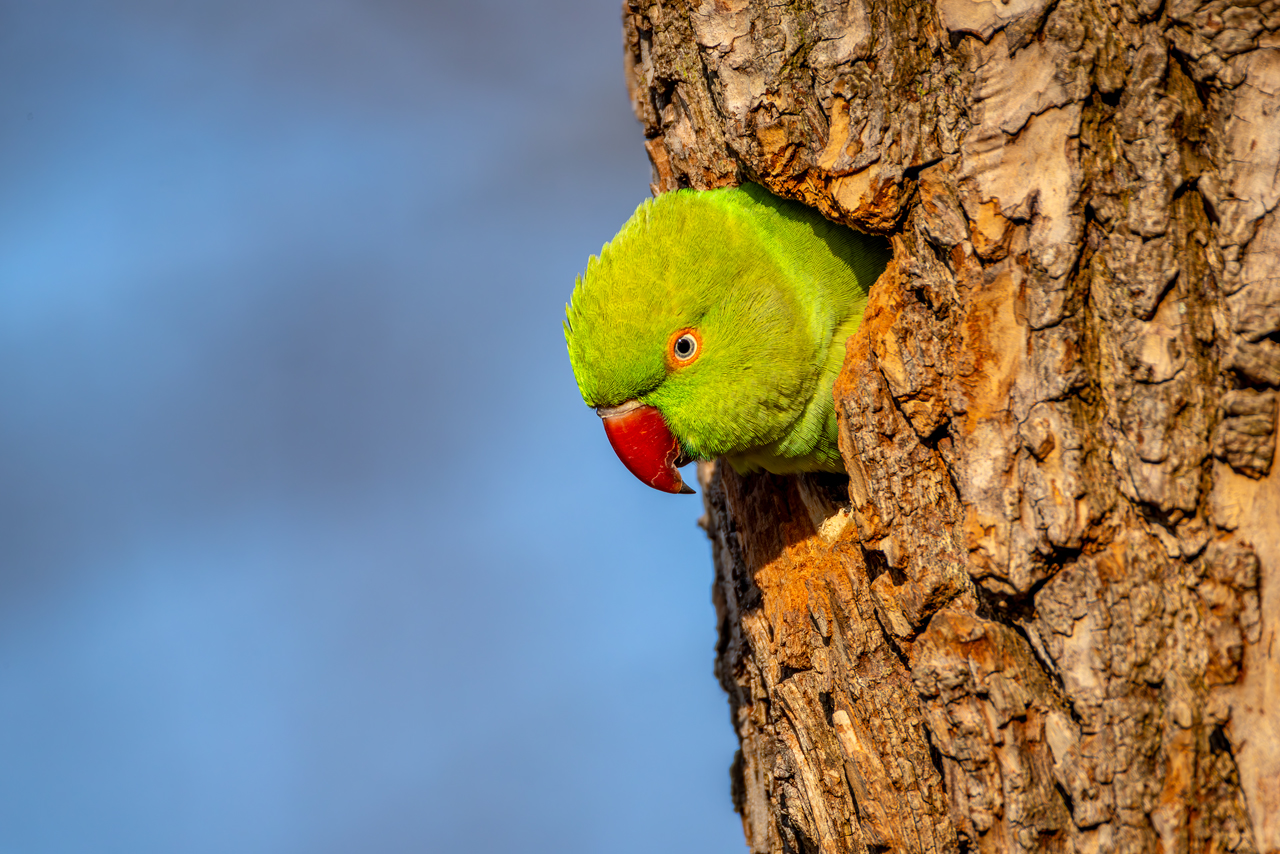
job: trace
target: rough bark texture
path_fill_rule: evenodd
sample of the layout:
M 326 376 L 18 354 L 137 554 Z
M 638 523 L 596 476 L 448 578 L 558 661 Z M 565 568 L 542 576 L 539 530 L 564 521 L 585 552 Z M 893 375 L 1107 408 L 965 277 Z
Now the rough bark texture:
M 626 0 L 624 15 L 629 84 L 655 170 L 655 191 L 756 181 L 857 228 L 893 236 L 895 259 L 877 285 L 835 391 L 849 481 L 737 475 L 725 467 L 702 466 L 720 629 L 717 667 L 743 748 L 731 774 L 752 852 L 1280 851 L 1280 649 L 1274 649 L 1280 601 L 1280 468 L 1274 462 L 1280 343 L 1280 0 L 982 0 Z

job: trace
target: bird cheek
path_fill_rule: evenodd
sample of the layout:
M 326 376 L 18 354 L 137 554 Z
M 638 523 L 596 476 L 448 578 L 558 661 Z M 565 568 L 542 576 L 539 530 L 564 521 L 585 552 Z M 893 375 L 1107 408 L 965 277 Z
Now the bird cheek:
M 665 492 L 687 494 L 694 492 L 683 482 L 677 466 L 689 461 L 682 459 L 681 449 L 660 411 L 655 407 L 630 400 L 621 406 L 599 411 L 608 439 L 619 458 L 630 472 L 647 485 Z

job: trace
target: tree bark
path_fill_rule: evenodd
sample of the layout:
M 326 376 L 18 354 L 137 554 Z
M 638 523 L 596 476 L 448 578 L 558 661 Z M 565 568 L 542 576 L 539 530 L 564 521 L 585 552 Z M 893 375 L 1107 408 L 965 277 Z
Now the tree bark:
M 748 476 L 711 463 L 700 468 L 716 570 L 717 668 L 742 746 L 732 770 L 733 794 L 752 852 L 1280 851 L 1280 591 L 1280 476 L 1273 465 L 1280 339 L 1280 0 L 938 0 L 627 0 L 623 10 L 629 86 L 654 168 L 654 192 L 755 181 L 858 229 L 892 236 L 895 258 L 873 289 L 864 325 L 851 339 L 835 395 L 848 478 Z

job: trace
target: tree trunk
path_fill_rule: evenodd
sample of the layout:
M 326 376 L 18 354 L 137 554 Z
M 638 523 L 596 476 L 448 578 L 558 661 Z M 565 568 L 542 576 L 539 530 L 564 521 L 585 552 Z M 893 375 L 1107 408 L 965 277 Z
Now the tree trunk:
M 709 463 L 700 468 L 716 570 L 719 674 L 742 747 L 732 770 L 734 796 L 752 852 L 1279 851 L 1280 840 L 1280 649 L 1273 649 L 1280 610 L 1280 476 L 1273 465 L 1280 354 L 1280 0 L 1167 0 L 774 0 L 627 0 L 624 11 L 629 84 L 655 170 L 655 192 L 755 181 L 859 229 L 892 236 L 895 258 L 877 284 L 835 391 L 848 478 L 749 476 Z

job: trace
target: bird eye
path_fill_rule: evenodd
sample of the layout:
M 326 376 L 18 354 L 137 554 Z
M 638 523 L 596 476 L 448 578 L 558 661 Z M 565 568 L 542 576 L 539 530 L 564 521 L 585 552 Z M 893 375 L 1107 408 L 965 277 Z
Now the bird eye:
M 683 361 L 688 361 L 697 353 L 698 347 L 698 340 L 692 333 L 686 333 L 676 338 L 672 346 L 673 353 L 678 360 Z

